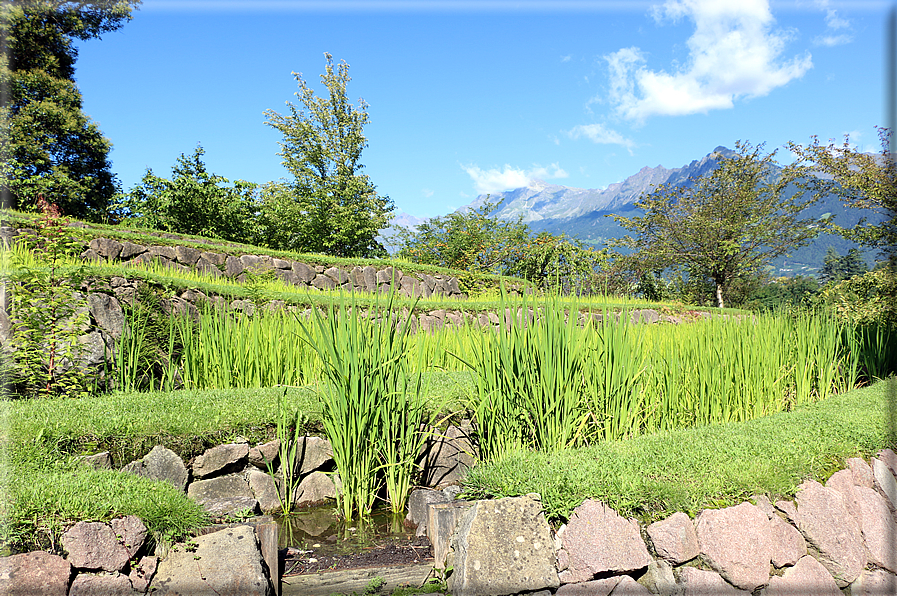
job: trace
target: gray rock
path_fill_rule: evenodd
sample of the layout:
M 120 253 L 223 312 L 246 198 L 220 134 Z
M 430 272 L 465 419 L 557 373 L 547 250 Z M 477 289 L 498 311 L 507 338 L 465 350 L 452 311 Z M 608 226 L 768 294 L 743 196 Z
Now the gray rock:
M 329 475 L 322 472 L 317 471 L 309 474 L 302 479 L 294 491 L 293 500 L 294 507 L 303 507 L 321 503 L 328 499 L 336 498 L 337 494 L 337 488 L 333 480 Z
M 874 482 L 875 487 L 889 500 L 891 508 L 897 510 L 897 482 L 894 475 L 883 461 L 873 457 L 872 466 Z
M 873 570 L 864 570 L 862 574 L 849 587 L 849 596 L 894 596 L 897 592 L 897 575 L 888 572 L 882 569 L 875 569 Z
M 309 284 L 316 276 L 317 274 L 315 270 L 304 263 L 298 262 L 294 262 L 292 265 L 292 270 L 296 275 L 298 280 L 305 284 Z
M 0 594 L 11 596 L 67 596 L 73 570 L 71 564 L 61 557 L 41 551 L 0 557 Z
M 119 257 L 122 260 L 131 259 L 136 256 L 144 253 L 148 250 L 145 246 L 136 244 L 125 240 L 122 244 L 122 248 Z
M 474 448 L 467 430 L 454 425 L 448 427 L 444 434 L 434 430 L 432 434 L 425 439 L 421 452 L 417 459 L 417 463 L 421 469 L 421 484 L 430 487 L 443 487 L 460 482 L 466 475 L 468 469 L 474 465 Z M 421 315 L 422 325 L 425 316 Z
M 333 452 L 330 442 L 324 438 L 312 436 L 308 436 L 299 438 L 299 443 L 296 448 L 296 455 L 297 461 L 296 468 L 301 476 L 320 469 L 333 462 Z
M 124 546 L 128 553 L 129 559 L 134 557 L 140 550 L 143 546 L 147 535 L 147 528 L 139 517 L 132 515 L 111 519 L 110 525 L 120 543 Z
M 897 525 L 897 521 L 890 511 L 885 498 L 871 488 L 857 487 L 855 489 L 858 515 L 854 516 L 858 519 L 869 560 L 877 566 L 888 570 L 897 573 Z
M 365 282 L 365 286 L 369 292 L 374 292 L 377 288 L 377 280 L 376 278 L 377 272 L 375 268 L 369 265 L 363 268 L 363 274 Z
M 796 498 L 796 516 L 795 525 L 808 542 L 818 553 L 816 557 L 834 578 L 839 587 L 844 587 L 856 579 L 866 563 L 866 556 L 860 531 L 855 519 L 848 510 L 845 498 L 838 491 L 823 486 L 817 482 L 810 480 L 798 486 Z
M 437 491 L 426 488 L 419 488 L 412 491 L 408 500 L 408 512 L 405 518 L 406 522 L 416 526 L 416 536 L 423 536 L 427 535 L 427 523 L 429 515 L 429 505 L 432 503 L 439 503 L 451 501 L 441 491 Z
M 166 557 L 159 562 L 157 571 L 149 587 L 154 596 L 220 596 L 224 595 L 257 596 L 269 596 L 273 593 L 270 582 L 265 570 L 256 535 L 252 527 L 243 525 L 208 534 L 194 539 L 195 549 L 188 549 L 183 545 L 173 548 Z
M 258 501 L 254 497 L 238 496 L 226 497 L 209 499 L 203 502 L 203 509 L 213 518 L 221 518 L 227 516 L 233 516 L 249 514 L 254 515 L 260 513 L 260 509 Z
M 90 466 L 95 469 L 112 469 L 112 460 L 109 451 L 105 451 L 100 453 L 92 455 L 80 457 L 80 461 L 85 464 Z
M 682 586 L 677 584 L 672 567 L 669 563 L 663 560 L 649 562 L 647 572 L 636 581 L 649 590 L 648 591 L 653 594 L 662 594 L 666 596 L 683 596 L 684 590 Z
M 653 596 L 651 592 L 645 587 L 637 582 L 632 578 L 627 575 L 622 575 L 611 593 L 611 596 Z
M 217 265 L 211 261 L 205 258 L 205 256 L 200 256 L 199 258 L 193 266 L 196 269 L 205 273 L 210 274 L 214 276 L 219 276 L 223 274 Z
M 428 505 L 427 536 L 433 548 L 434 558 L 434 568 L 439 569 L 445 569 L 446 559 L 451 547 L 451 543 L 458 523 L 464 515 L 475 502 L 470 501 L 457 500 L 449 502 L 437 503 Z
M 750 591 L 768 582 L 773 548 L 773 542 L 770 522 L 765 513 L 753 504 L 745 502 L 736 506 L 717 510 L 705 509 L 698 514 L 696 521 L 696 530 L 701 551 L 710 566 L 729 582 L 739 588 Z
M 651 540 L 655 550 L 659 556 L 675 565 L 683 563 L 696 557 L 700 552 L 698 541 L 693 522 L 686 513 L 678 512 L 664 520 L 652 523 L 646 529 L 647 533 Z
M 150 255 L 155 258 L 161 258 L 168 261 L 172 261 L 176 259 L 176 255 L 175 248 L 171 246 L 155 245 L 157 246 L 151 246 L 147 249 Z
M 204 480 L 195 481 L 190 484 L 187 490 L 187 496 L 204 505 L 208 502 L 236 497 L 243 497 L 254 499 L 253 493 L 247 482 L 241 476 L 232 474 Z
M 873 488 L 874 484 L 872 469 L 869 464 L 860 458 L 850 458 L 846 461 L 849 470 L 852 472 L 854 484 L 857 486 L 864 486 L 868 488 Z
M 266 514 L 275 513 L 282 510 L 282 505 L 278 496 L 277 487 L 273 478 L 269 474 L 256 469 L 250 469 L 246 474 L 246 480 L 262 512 Z
M 93 238 L 89 243 L 90 249 L 94 250 L 97 255 L 112 260 L 118 259 L 124 246 L 116 240 L 107 238 Z
M 104 260 L 94 249 L 88 248 L 79 255 L 82 260 L 93 262 L 100 262 Z
M 251 270 L 254 272 L 259 272 L 268 270 L 272 268 L 272 257 L 265 255 L 241 255 L 240 260 L 243 264 L 244 270 Z
M 188 473 L 186 467 L 180 457 L 172 451 L 158 444 L 142 460 L 138 460 L 125 466 L 122 470 L 153 480 L 167 481 L 179 489 L 184 490 L 187 483 Z
M 207 478 L 213 475 L 218 475 L 242 469 L 248 461 L 249 445 L 244 443 L 231 443 L 217 446 L 207 450 L 195 459 L 192 466 L 192 472 L 195 478 Z
M 645 568 L 652 560 L 641 537 L 638 524 L 635 520 L 626 520 L 600 501 L 588 500 L 574 510 L 568 523 L 562 539 L 562 548 L 558 553 L 559 568 L 564 570 L 559 577 L 564 584 L 590 580 L 598 573 L 624 573 Z
M 117 573 L 113 575 L 100 575 L 80 574 L 76 576 L 69 589 L 69 596 L 130 596 L 135 594 L 128 576 Z
M 335 288 L 338 284 L 331 278 L 323 274 L 319 274 L 311 281 L 311 285 L 321 290 L 326 290 Z
M 195 266 L 201 255 L 201 251 L 194 248 L 180 245 L 175 247 L 175 257 L 178 262 L 188 266 Z
M 225 274 L 229 277 L 236 277 L 241 274 L 242 274 L 245 268 L 240 258 L 228 254 L 225 261 Z
M 897 453 L 887 447 L 876 454 L 876 458 L 883 462 L 890 470 L 893 475 L 897 477 Z
M 772 555 L 772 563 L 777 568 L 795 564 L 800 558 L 807 554 L 806 542 L 800 532 L 782 518 L 774 514 L 770 521 L 770 525 L 773 544 Z
M 214 265 L 217 267 L 220 267 L 226 264 L 227 255 L 222 253 L 203 251 L 199 257 Z
M 67 559 L 73 567 L 80 569 L 115 571 L 123 569 L 130 559 L 129 553 L 123 544 L 119 542 L 113 529 L 101 522 L 82 522 L 77 523 L 62 536 L 62 546 L 68 554 Z
M 272 466 L 276 466 L 280 448 L 280 440 L 275 439 L 266 443 L 249 449 L 248 456 L 249 463 L 267 472 L 269 462 Z
M 346 283 L 350 279 L 347 273 L 341 269 L 337 267 L 332 267 L 325 269 L 324 274 L 329 277 L 333 280 L 338 284 Z
M 660 315 L 656 310 L 650 309 L 632 310 L 631 317 L 631 322 L 636 324 L 639 323 L 654 324 L 660 322 Z
M 804 556 L 793 567 L 787 568 L 782 576 L 774 576 L 770 579 L 769 584 L 765 589 L 761 591 L 761 596 L 793 596 L 797 594 L 811 594 L 815 596 L 841 596 L 841 592 L 832 577 L 825 568 L 811 556 Z
M 132 566 L 129 578 L 134 589 L 141 593 L 145 593 L 156 572 L 158 565 L 158 558 L 154 556 L 144 556 L 137 564 Z
M 793 524 L 796 523 L 797 515 L 797 510 L 793 501 L 777 501 L 774 506 L 777 510 L 783 513 L 788 521 Z
M 539 502 L 527 497 L 514 497 L 490 501 L 479 501 L 471 507 L 459 522 L 452 543 L 454 551 L 451 556 L 454 571 L 450 578 L 450 591 L 456 596 L 502 595 L 556 588 L 559 586 L 552 537 Z
M 679 569 L 680 584 L 684 591 L 682 596 L 750 596 L 750 592 L 739 590 L 728 583 L 716 572 L 703 570 L 694 567 L 684 566 Z
M 288 260 L 281 259 L 274 257 L 276 258 L 272 258 L 272 264 L 276 269 L 287 270 L 292 268 L 292 262 Z
M 609 596 L 621 579 L 620 575 L 603 579 L 576 583 L 568 583 L 564 584 L 556 591 L 555 596 Z
M 124 314 L 120 304 L 115 297 L 100 293 L 92 293 L 87 297 L 90 314 L 100 327 L 116 340 L 120 339 L 124 328 Z

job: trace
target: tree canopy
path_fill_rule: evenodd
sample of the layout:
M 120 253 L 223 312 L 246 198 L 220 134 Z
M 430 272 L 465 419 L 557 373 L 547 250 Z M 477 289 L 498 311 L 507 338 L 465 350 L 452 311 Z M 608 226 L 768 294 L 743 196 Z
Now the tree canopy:
M 283 115 L 271 110 L 265 112 L 268 124 L 282 133 L 281 150 L 284 165 L 293 176 L 288 193 L 277 191 L 271 195 L 271 209 L 291 214 L 296 220 L 291 224 L 296 232 L 289 235 L 290 249 L 302 252 L 319 252 L 343 257 L 358 256 L 362 257 L 385 256 L 386 250 L 376 239 L 380 230 L 388 225 L 394 206 L 388 196 L 379 196 L 369 177 L 362 173 L 361 152 L 369 145 L 362 130 L 369 120 L 366 103 L 362 98 L 356 107 L 347 98 L 348 66 L 343 60 L 334 68 L 331 54 L 325 54 L 326 68 L 321 80 L 328 93 L 328 98 L 317 97 L 299 73 L 293 73 L 298 83 L 300 105 L 287 102 L 288 114 Z M 295 205 L 282 205 L 283 200 Z
M 873 223 L 863 219 L 850 229 L 831 224 L 833 228 L 841 235 L 862 245 L 877 248 L 884 254 L 894 254 L 897 249 L 897 166 L 890 146 L 893 130 L 878 127 L 881 151 L 876 154 L 863 153 L 851 144 L 849 136 L 845 136 L 842 144 L 836 145 L 832 142 L 824 146 L 814 135 L 811 144 L 804 146 L 792 142 L 788 144 L 788 149 L 795 154 L 804 165 L 823 175 L 815 180 L 820 192 L 836 194 L 846 206 L 859 209 L 868 209 L 885 216 L 883 223 Z
M 140 183 L 118 199 L 117 209 L 120 216 L 144 227 L 176 233 L 191 234 L 247 243 L 256 241 L 254 220 L 256 216 L 255 184 L 239 180 L 232 183 L 225 178 L 208 172 L 202 157 L 206 151 L 198 145 L 191 157 L 181 154 L 172 170 L 171 180 L 158 176 L 148 168 Z
M 20 0 L 0 4 L 0 43 L 3 51 L 0 60 L 0 86 L 5 92 L 0 103 L 0 115 L 5 123 L 0 140 L 0 188 L 3 206 L 35 211 L 39 194 L 56 205 L 67 215 L 94 220 L 103 219 L 116 189 L 116 182 L 108 158 L 111 144 L 82 111 L 81 95 L 74 81 L 74 64 L 78 55 L 73 40 L 88 40 L 119 28 L 130 19 L 132 9 L 140 4 L 140 0 L 65 1 L 61 0 Z
M 615 244 L 635 250 L 647 270 L 660 270 L 672 267 L 709 278 L 715 284 L 718 307 L 724 307 L 727 288 L 734 280 L 757 271 L 770 260 L 806 243 L 816 235 L 819 222 L 812 218 L 801 218 L 801 212 L 815 201 L 817 196 L 808 192 L 803 181 L 807 171 L 798 166 L 778 167 L 774 159 L 775 151 L 763 156 L 763 145 L 752 146 L 748 143 L 738 142 L 734 153 L 727 157 L 720 155 L 717 167 L 709 173 L 684 185 L 662 185 L 639 199 L 635 206 L 645 211 L 645 215 L 631 218 L 612 216 L 626 229 L 636 234 L 619 239 Z

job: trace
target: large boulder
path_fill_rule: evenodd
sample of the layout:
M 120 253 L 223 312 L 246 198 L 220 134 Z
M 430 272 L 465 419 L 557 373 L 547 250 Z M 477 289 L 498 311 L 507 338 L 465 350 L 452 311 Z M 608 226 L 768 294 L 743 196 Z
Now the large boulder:
M 697 515 L 696 529 L 701 550 L 710 566 L 729 582 L 739 588 L 750 591 L 768 582 L 770 575 L 770 566 L 773 550 L 773 540 L 769 518 L 758 506 L 745 502 L 737 506 L 714 510 L 710 509 L 704 510 Z
M 87 296 L 89 312 L 102 330 L 107 332 L 113 339 L 117 340 L 121 337 L 124 327 L 124 314 L 120 304 L 115 297 L 100 293 L 92 293 Z
M 860 529 L 854 517 L 850 512 L 845 497 L 835 489 L 822 486 L 817 482 L 811 480 L 799 485 L 796 497 L 796 514 L 795 525 L 816 552 L 816 557 L 834 578 L 839 587 L 844 587 L 856 579 L 866 564 L 866 555 Z
M 750 596 L 750 592 L 739 590 L 728 583 L 716 572 L 703 570 L 694 567 L 684 566 L 679 569 L 679 576 L 680 584 L 683 590 L 683 596 Z
M 268 464 L 274 466 L 279 455 L 280 445 L 280 440 L 275 439 L 268 442 L 249 449 L 248 455 L 249 463 L 264 471 L 268 471 Z
M 417 462 L 421 469 L 421 484 L 430 487 L 442 487 L 460 482 L 466 476 L 467 470 L 474 465 L 474 448 L 469 436 L 470 429 L 452 425 L 448 427 L 444 433 L 434 429 L 431 435 L 425 440 Z M 422 326 L 428 324 L 424 319 L 425 315 L 421 315 Z
M 250 469 L 245 476 L 248 484 L 263 513 L 268 514 L 278 512 L 282 510 L 282 506 L 274 478 L 269 474 L 256 469 Z
M 197 478 L 207 478 L 214 475 L 219 475 L 243 469 L 248 459 L 249 445 L 245 443 L 223 444 L 207 450 L 202 454 L 196 457 L 192 466 L 193 475 Z
M 641 537 L 638 523 L 634 520 L 626 520 L 600 501 L 588 500 L 574 510 L 563 535 L 562 547 L 558 554 L 558 567 L 561 571 L 560 580 L 566 584 L 591 580 L 596 574 L 613 573 L 625 573 L 645 568 L 652 560 Z
M 130 596 L 135 593 L 130 580 L 128 576 L 116 573 L 112 575 L 101 575 L 79 574 L 72 583 L 69 589 L 68 596 Z
M 0 594 L 8 596 L 67 596 L 73 570 L 71 563 L 61 557 L 40 551 L 4 557 L 0 557 Z
M 850 585 L 849 590 L 850 596 L 892 596 L 897 593 L 897 575 L 882 569 L 876 569 L 872 570 L 864 570 L 860 576 Z
M 540 502 L 530 497 L 510 497 L 497 500 L 476 502 L 459 521 L 452 543 L 453 551 L 450 558 L 454 570 L 450 578 L 452 594 L 456 596 L 479 596 L 515 594 L 559 587 L 551 531 L 544 516 Z
M 127 565 L 131 556 L 122 541 L 118 539 L 114 530 L 104 523 L 98 522 L 81 522 L 77 523 L 62 536 L 62 546 L 68 554 L 67 558 L 73 567 L 83 569 L 113 571 L 120 571 Z
M 337 498 L 337 487 L 331 476 L 322 472 L 316 471 L 302 478 L 298 486 L 294 489 L 293 498 L 293 505 L 297 507 L 305 507 L 321 503 L 329 499 Z
M 652 523 L 646 529 L 647 533 L 651 540 L 655 550 L 659 556 L 675 565 L 683 563 L 692 559 L 700 553 L 700 549 L 693 522 L 686 513 L 678 512 L 663 520 Z
M 157 445 L 143 458 L 126 465 L 122 470 L 153 480 L 167 481 L 180 490 L 184 490 L 186 486 L 188 477 L 188 471 L 183 461 L 177 454 L 161 445 Z
M 860 528 L 870 561 L 877 566 L 888 570 L 897 574 L 897 543 L 897 521 L 891 512 L 884 497 L 872 489 L 864 487 L 855 487 L 858 518 Z
M 768 586 L 761 592 L 762 596 L 793 596 L 797 594 L 811 594 L 815 596 L 841 596 L 841 592 L 830 574 L 816 559 L 809 555 L 801 558 L 796 565 L 785 570 L 783 576 L 772 576 Z
M 188 486 L 187 495 L 202 505 L 207 512 L 214 516 L 220 516 L 229 515 L 248 510 L 254 513 L 258 510 L 258 503 L 251 488 L 245 479 L 241 475 L 231 474 L 193 482 Z
M 251 526 L 244 525 L 225 529 L 193 539 L 191 546 L 180 544 L 171 549 L 166 557 L 159 562 L 157 570 L 148 590 L 155 596 L 220 596 L 224 594 L 246 596 L 268 596 L 273 593 L 268 573 L 261 554 L 255 532 Z
M 134 558 L 143 546 L 147 533 L 147 528 L 140 518 L 136 516 L 130 515 L 120 518 L 116 518 L 110 521 L 110 525 L 117 538 L 126 549 L 130 558 Z
M 427 526 L 429 514 L 429 505 L 435 503 L 442 503 L 451 501 L 443 492 L 425 488 L 419 488 L 412 491 L 408 500 L 408 512 L 405 518 L 405 522 L 416 527 L 416 536 L 423 536 L 427 535 Z

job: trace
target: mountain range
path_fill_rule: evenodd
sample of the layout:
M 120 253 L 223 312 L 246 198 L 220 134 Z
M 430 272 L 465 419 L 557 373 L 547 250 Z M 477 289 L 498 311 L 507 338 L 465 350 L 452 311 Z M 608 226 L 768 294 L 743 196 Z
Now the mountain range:
M 609 239 L 620 237 L 628 233 L 608 215 L 636 216 L 642 213 L 634 205 L 642 195 L 663 184 L 678 186 L 711 172 L 717 165 L 720 156 L 727 157 L 734 155 L 732 150 L 720 145 L 705 156 L 679 168 L 645 167 L 622 181 L 597 189 L 574 188 L 533 180 L 525 187 L 481 196 L 459 210 L 481 207 L 487 200 L 498 204 L 494 215 L 502 219 L 521 219 L 536 233 L 544 231 L 556 234 L 564 233 L 600 248 Z M 811 244 L 794 250 L 790 255 L 776 259 L 770 263 L 777 275 L 814 274 L 822 265 L 828 247 L 835 248 L 842 255 L 857 245 L 836 235 L 820 234 Z M 807 217 L 819 217 L 829 213 L 841 226 L 851 226 L 864 216 L 875 222 L 876 213 L 845 208 L 835 196 L 827 196 L 804 211 Z M 402 213 L 400 225 L 413 226 L 423 221 Z M 869 266 L 874 263 L 875 251 L 861 250 Z

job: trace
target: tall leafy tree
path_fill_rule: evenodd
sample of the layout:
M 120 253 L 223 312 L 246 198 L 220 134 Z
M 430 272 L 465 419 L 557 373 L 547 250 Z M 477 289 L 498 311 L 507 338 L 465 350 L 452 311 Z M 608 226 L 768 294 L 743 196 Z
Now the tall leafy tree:
M 0 88 L 4 89 L 0 102 L 0 117 L 4 123 L 0 137 L 0 198 L 3 206 L 33 211 L 37 209 L 37 196 L 42 195 L 67 215 L 94 220 L 103 219 L 116 189 L 116 182 L 108 158 L 111 144 L 82 110 L 81 94 L 74 81 L 74 66 L 77 56 L 76 40 L 89 40 L 118 29 L 131 18 L 131 11 L 141 0 L 17 0 L 0 4 Z
M 814 135 L 810 144 L 805 146 L 790 142 L 787 147 L 804 163 L 823 175 L 815 181 L 821 192 L 834 193 L 850 208 L 868 209 L 884 216 L 882 223 L 873 223 L 864 218 L 852 228 L 845 228 L 835 225 L 831 226 L 841 235 L 862 245 L 877 248 L 884 254 L 895 254 L 897 250 L 897 165 L 891 146 L 893 130 L 878 127 L 881 150 L 877 153 L 863 153 L 851 143 L 848 135 L 839 146 L 833 143 L 823 144 Z
M 326 67 L 321 79 L 329 97 L 317 97 L 299 73 L 293 73 L 298 83 L 300 105 L 287 102 L 288 114 L 284 115 L 271 110 L 265 112 L 268 124 L 282 133 L 281 150 L 284 165 L 292 175 L 291 193 L 298 208 L 294 212 L 298 218 L 294 225 L 297 233 L 291 234 L 291 245 L 286 248 L 303 252 L 318 252 L 345 257 L 355 256 L 368 257 L 385 255 L 386 251 L 376 238 L 380 230 L 388 225 L 394 206 L 389 197 L 379 195 L 369 177 L 362 173 L 361 153 L 369 144 L 362 130 L 369 120 L 366 103 L 362 98 L 356 107 L 347 99 L 348 65 L 343 60 L 334 68 L 331 54 L 325 53 Z
M 806 171 L 798 166 L 778 167 L 774 159 L 775 151 L 763 156 L 763 145 L 754 146 L 738 141 L 734 155 L 721 158 L 713 171 L 684 185 L 663 185 L 639 199 L 635 206 L 645 211 L 644 216 L 628 218 L 614 215 L 615 220 L 635 235 L 621 238 L 616 244 L 636 250 L 649 269 L 679 268 L 709 278 L 715 284 L 717 304 L 723 308 L 727 290 L 734 280 L 758 271 L 770 260 L 808 242 L 817 234 L 818 220 L 801 217 L 801 212 L 816 200 L 818 196 L 809 193 L 804 182 Z
M 198 235 L 248 243 L 255 241 L 255 223 L 256 213 L 255 184 L 239 180 L 232 183 L 225 178 L 208 172 L 202 157 L 206 151 L 198 145 L 192 156 L 181 154 L 172 170 L 171 180 L 158 176 L 149 168 L 140 183 L 119 198 L 117 208 L 119 216 L 143 227 L 177 233 Z

